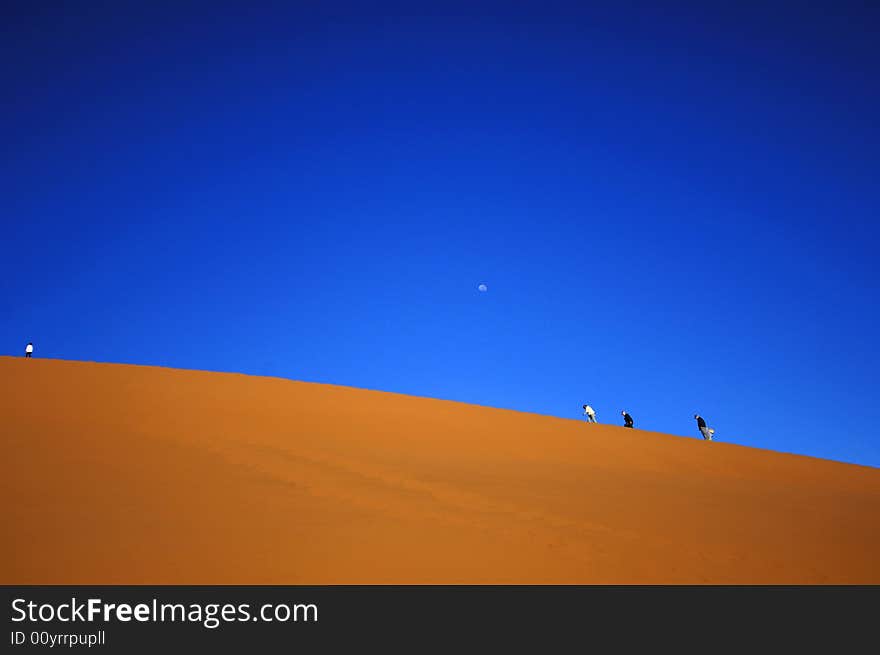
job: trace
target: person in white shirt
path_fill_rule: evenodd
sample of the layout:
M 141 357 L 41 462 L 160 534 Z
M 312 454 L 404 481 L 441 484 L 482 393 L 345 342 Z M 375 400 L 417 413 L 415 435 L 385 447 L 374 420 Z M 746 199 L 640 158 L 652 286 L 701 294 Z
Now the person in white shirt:
M 597 423 L 596 418 L 595 412 L 591 406 L 583 404 L 584 414 L 587 418 L 587 422 Z
M 25 357 L 27 358 L 31 358 L 34 349 L 33 345 L 30 341 L 26 346 L 25 353 Z

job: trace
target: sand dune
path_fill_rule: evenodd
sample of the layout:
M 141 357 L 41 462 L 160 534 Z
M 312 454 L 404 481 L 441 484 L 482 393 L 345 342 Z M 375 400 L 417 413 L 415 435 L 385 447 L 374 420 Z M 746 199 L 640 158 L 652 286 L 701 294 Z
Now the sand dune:
M 880 470 L 871 468 L 642 431 L 401 395 L 243 375 L 64 361 L 0 358 L 0 430 L 2 438 L 0 584 L 637 583 L 880 583 Z

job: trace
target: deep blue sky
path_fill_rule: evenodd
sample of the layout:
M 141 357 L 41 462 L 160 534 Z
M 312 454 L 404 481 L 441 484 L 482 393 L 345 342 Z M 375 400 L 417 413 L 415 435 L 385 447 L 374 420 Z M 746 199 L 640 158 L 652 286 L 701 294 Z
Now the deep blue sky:
M 725 3 L 709 10 L 676 3 L 543 3 L 528 3 L 306 3 L 203 3 L 20 3 L 2 19 L 0 353 L 19 355 L 32 339 L 38 356 L 245 372 L 431 396 L 572 418 L 590 401 L 602 422 L 619 423 L 625 407 L 640 427 L 695 437 L 694 411 L 707 417 L 719 440 L 880 466 L 875 420 L 880 366 L 877 253 L 880 211 L 880 9 L 844 3 Z

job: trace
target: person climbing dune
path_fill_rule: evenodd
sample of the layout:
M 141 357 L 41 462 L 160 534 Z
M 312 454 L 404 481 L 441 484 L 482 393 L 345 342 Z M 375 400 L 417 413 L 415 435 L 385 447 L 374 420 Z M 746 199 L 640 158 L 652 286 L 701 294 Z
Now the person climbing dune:
M 694 417 L 696 419 L 698 428 L 703 437 L 704 440 L 712 441 L 713 439 L 714 429 L 708 427 L 704 419 L 699 414 L 695 414 Z
M 629 428 L 633 428 L 634 423 L 632 418 L 625 409 L 621 413 L 624 419 L 624 427 Z
M 591 406 L 586 403 L 583 407 L 587 422 L 596 423 L 596 416 L 595 412 Z

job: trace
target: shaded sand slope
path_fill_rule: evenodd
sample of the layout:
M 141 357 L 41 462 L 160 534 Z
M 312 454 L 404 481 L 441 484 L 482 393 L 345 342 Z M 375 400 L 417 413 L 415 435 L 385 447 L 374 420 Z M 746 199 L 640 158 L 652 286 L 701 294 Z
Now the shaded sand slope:
M 662 434 L 401 395 L 240 375 L 78 362 L 0 358 L 0 418 L 2 425 L 0 583 L 281 584 L 388 583 L 880 583 L 880 470 Z

